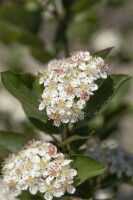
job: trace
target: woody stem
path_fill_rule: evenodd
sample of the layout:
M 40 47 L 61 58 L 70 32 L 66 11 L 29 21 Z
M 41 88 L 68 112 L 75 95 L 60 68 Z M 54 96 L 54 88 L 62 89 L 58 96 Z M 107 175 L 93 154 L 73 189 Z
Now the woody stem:
M 62 137 L 62 141 L 65 141 L 67 139 L 68 135 L 68 125 L 66 124 L 62 125 L 64 126 L 63 129 L 61 136 Z M 62 145 L 62 151 L 63 153 L 67 153 L 68 150 L 66 145 Z
M 65 141 L 67 138 L 68 129 L 68 125 L 66 124 L 64 124 L 64 127 L 62 133 L 62 141 Z

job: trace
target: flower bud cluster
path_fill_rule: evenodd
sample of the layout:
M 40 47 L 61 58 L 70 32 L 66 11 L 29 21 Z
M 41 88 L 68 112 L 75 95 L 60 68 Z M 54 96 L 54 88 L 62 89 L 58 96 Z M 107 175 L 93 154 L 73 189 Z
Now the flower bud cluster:
M 49 62 L 46 69 L 40 74 L 39 82 L 43 88 L 43 92 L 41 96 L 41 101 L 39 106 L 39 110 L 47 109 L 46 110 L 48 117 L 54 121 L 54 125 L 58 126 L 62 123 L 73 123 L 84 118 L 84 114 L 83 109 L 85 108 L 86 104 L 93 92 L 97 90 L 99 86 L 94 82 L 100 78 L 107 79 L 107 66 L 104 61 L 101 57 L 91 56 L 89 52 L 80 52 L 76 52 L 72 54 L 70 58 L 64 59 L 66 58 L 56 60 L 56 59 Z
M 56 148 L 53 144 L 40 141 L 31 140 L 25 145 L 24 149 L 16 154 L 18 155 L 13 154 L 6 159 L 5 160 L 2 171 L 4 184 L 5 184 L 6 191 L 10 192 L 14 196 L 20 195 L 23 190 L 28 190 L 32 194 L 36 194 L 38 191 L 44 194 L 44 199 L 50 200 L 54 197 L 58 198 L 62 196 L 67 192 L 71 194 L 75 193 L 75 187 L 72 185 L 74 177 L 77 175 L 77 170 L 70 168 L 70 163 L 73 160 L 66 159 L 63 153 L 58 153 Z
M 133 154 L 129 153 L 125 151 L 120 147 L 118 145 L 108 146 L 107 144 L 103 143 L 102 144 L 98 144 L 93 147 L 92 147 L 87 150 L 87 154 L 94 158 L 103 164 L 108 164 L 109 166 L 109 172 L 113 174 L 116 174 L 118 178 L 122 178 L 123 175 L 131 177 L 133 176 Z

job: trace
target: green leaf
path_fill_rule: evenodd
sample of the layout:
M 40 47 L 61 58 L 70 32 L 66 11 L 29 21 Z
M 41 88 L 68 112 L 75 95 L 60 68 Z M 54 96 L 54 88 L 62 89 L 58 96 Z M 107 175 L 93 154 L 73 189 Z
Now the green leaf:
M 95 92 L 93 96 L 90 97 L 89 101 L 88 101 L 85 109 L 84 110 L 86 114 L 84 120 L 83 119 L 80 123 L 76 123 L 72 131 L 73 131 L 73 133 L 78 131 L 77 128 L 82 127 L 88 123 L 88 119 L 89 120 L 100 110 L 103 105 L 107 104 L 108 101 L 112 99 L 121 85 L 128 80 L 132 78 L 128 75 L 120 74 L 117 75 L 114 75 L 108 76 L 108 78 L 103 81 L 100 85 L 99 89 Z
M 120 86 L 125 82 L 132 78 L 128 75 L 120 74 L 118 75 L 114 75 L 108 76 L 108 78 L 104 80 L 102 84 L 100 85 L 99 89 L 95 92 L 94 96 L 91 96 L 90 100 L 88 102 L 86 107 L 87 115 L 90 116 L 90 115 L 95 113 L 95 112 L 99 111 L 99 110 L 103 104 L 107 103 L 116 93 Z
M 37 36 L 31 32 L 26 31 L 22 31 L 17 33 L 15 31 L 14 34 L 16 34 L 17 38 L 16 42 L 18 42 L 25 45 L 29 47 L 36 47 L 37 48 L 42 47 L 43 43 L 42 42 L 39 38 L 35 37 Z
M 46 114 L 45 111 L 39 111 L 38 109 L 40 96 L 41 96 L 39 85 L 38 81 L 37 83 L 38 78 L 35 78 L 33 75 L 29 74 L 18 74 L 11 72 L 7 71 L 9 72 L 3 72 L 1 73 L 2 81 L 3 84 L 7 90 L 19 100 L 22 104 L 22 106 L 27 116 L 33 125 L 37 128 L 47 133 L 55 133 L 59 134 L 61 132 L 60 129 L 53 125 L 53 121 L 49 120 L 48 119 Z
M 55 126 L 54 124 L 53 126 L 53 121 L 51 120 L 49 120 L 45 123 L 41 121 L 43 120 L 38 120 L 36 116 L 34 117 L 33 115 L 32 117 L 28 117 L 31 123 L 37 128 L 42 131 L 46 133 L 53 134 L 60 134 L 61 132 L 60 128 Z
M 91 7 L 98 3 L 102 1 L 103 0 L 98 1 L 100 0 L 83 0 L 85 1 L 81 0 L 80 0 L 76 1 L 76 3 L 72 6 L 71 10 L 76 13 L 81 12 L 83 12 L 90 9 Z
M 2 3 L 0 10 L 0 17 L 2 20 L 4 22 L 14 26 L 17 29 L 28 31 L 35 32 L 35 33 L 38 32 L 40 25 L 42 17 L 41 12 L 42 11 L 38 9 L 34 11 L 30 12 L 28 12 L 23 5 L 24 4 L 20 4 L 12 2 L 7 2 L 3 4 Z
M 83 136 L 76 135 L 69 137 L 69 138 L 62 142 L 61 141 L 61 145 L 66 145 L 74 141 L 81 140 L 85 140 L 89 138 L 88 136 Z
M 77 170 L 78 173 L 76 177 L 75 182 L 74 181 L 75 186 L 77 186 L 81 184 L 90 178 L 97 176 L 105 172 L 106 168 L 106 166 L 101 164 L 97 161 L 87 156 L 79 155 L 75 155 L 68 157 L 74 161 L 72 162 L 71 163 L 71 167 Z
M 29 119 L 31 118 L 36 119 L 42 122 L 43 123 L 45 123 L 47 120 L 46 114 L 45 117 L 43 112 L 39 112 L 35 110 L 32 109 L 28 106 L 23 103 L 22 102 L 22 106 L 26 115 Z
M 92 189 L 90 184 L 89 181 L 85 181 L 85 182 L 76 187 L 76 190 L 74 194 L 70 194 L 66 193 L 65 196 L 60 197 L 59 199 L 61 200 L 65 200 L 78 199 L 82 198 L 82 200 L 88 200 L 92 197 L 93 193 L 92 195 Z
M 33 56 L 42 63 L 45 63 L 52 59 L 54 56 L 50 53 L 46 51 L 41 47 L 32 47 L 31 50 L 32 56 Z
M 103 58 L 104 59 L 108 58 L 107 57 L 110 53 L 114 47 L 110 47 L 99 51 L 94 54 L 94 56 L 99 56 Z
M 37 47 L 42 47 L 43 43 L 42 42 L 39 38 L 37 38 L 35 34 L 31 32 L 23 30 L 18 30 L 10 25 L 6 23 L 5 23 L 2 21 L 0 21 L 0 40 L 4 43 L 8 44 L 13 42 L 17 42 L 28 46 L 29 47 L 34 47 L 39 48 Z
M 29 138 L 25 136 L 27 135 L 16 133 L 17 132 L 5 131 L 0 131 L 0 158 L 2 159 L 7 156 L 8 156 L 9 153 L 17 153 L 18 151 L 22 149 L 29 139 L 27 139 Z
M 31 117 L 36 118 L 40 120 L 44 123 L 47 121 L 47 118 L 46 113 L 38 110 L 39 101 L 38 103 L 39 95 L 37 90 L 36 92 L 33 86 L 35 82 L 35 78 L 33 75 L 27 74 L 17 74 L 12 72 L 6 71 L 8 72 L 2 72 L 1 74 L 2 82 L 6 89 L 13 95 L 21 102 L 28 117 Z

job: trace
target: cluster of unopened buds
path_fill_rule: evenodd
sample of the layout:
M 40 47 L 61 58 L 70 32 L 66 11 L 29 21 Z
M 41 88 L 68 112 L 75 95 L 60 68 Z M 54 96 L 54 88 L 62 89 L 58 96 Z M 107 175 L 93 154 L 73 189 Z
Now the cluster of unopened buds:
M 6 159 L 5 160 L 2 171 L 4 184 L 5 184 L 6 191 L 10 192 L 14 196 L 20 195 L 23 190 L 29 190 L 30 193 L 35 194 L 39 191 L 44 194 L 44 199 L 50 200 L 54 197 L 58 198 L 64 195 L 66 192 L 72 194 L 75 192 L 75 188 L 72 184 L 75 176 L 77 175 L 77 170 L 70 168 L 70 163 L 72 160 L 66 158 L 63 153 L 58 153 L 56 148 L 53 144 L 40 141 L 31 140 L 25 146 L 23 150 L 19 151 L 17 155 L 13 154 Z
M 96 144 L 96 145 L 92 147 L 87 150 L 87 154 L 94 158 L 103 164 L 108 164 L 109 168 L 109 172 L 113 174 L 116 174 L 118 178 L 122 178 L 122 176 L 127 176 L 132 177 L 133 175 L 133 154 L 129 153 L 124 150 L 119 146 L 115 143 L 112 145 L 108 145 L 109 143 L 104 142 L 100 144 Z
M 99 86 L 94 82 L 100 78 L 107 79 L 107 72 L 108 68 L 104 61 L 101 57 L 91 56 L 89 52 L 85 52 L 79 51 L 81 52 L 76 52 L 72 54 L 69 58 L 57 59 L 53 60 L 49 62 L 46 69 L 38 75 L 40 76 L 39 81 L 43 88 L 43 92 L 41 96 L 41 101 L 39 106 L 39 110 L 45 109 L 49 119 L 51 119 L 54 121 L 54 125 L 58 126 L 62 123 L 73 123 L 84 118 L 84 114 L 83 109 L 85 108 L 86 104 L 93 92 L 97 90 Z

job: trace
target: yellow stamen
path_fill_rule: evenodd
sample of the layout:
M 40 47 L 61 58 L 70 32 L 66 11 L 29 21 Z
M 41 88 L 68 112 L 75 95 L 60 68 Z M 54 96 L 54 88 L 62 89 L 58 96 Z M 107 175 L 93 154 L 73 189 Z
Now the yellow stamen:
M 47 167 L 47 163 L 46 162 L 42 160 L 42 162 L 41 160 L 39 164 L 41 169 L 43 169 Z
M 60 100 L 57 104 L 58 107 L 60 108 L 64 108 L 66 104 L 65 102 L 61 101 Z
M 85 83 L 84 82 L 81 86 L 81 89 L 85 91 L 89 89 L 89 85 Z
M 72 108 L 72 109 L 75 114 L 79 114 L 80 113 L 80 109 L 76 106 Z
M 50 88 L 48 89 L 55 90 L 57 88 L 57 84 L 54 82 L 50 82 L 48 86 Z
M 33 166 L 32 162 L 28 161 L 25 163 L 25 167 L 27 170 L 31 170 L 33 167 Z
M 93 75 L 94 73 L 94 69 L 88 68 L 87 69 L 87 74 L 89 75 Z
M 43 100 L 43 101 L 46 106 L 50 104 L 51 100 L 52 99 L 48 96 L 49 97 L 45 97 Z
M 74 92 L 74 91 L 73 87 L 69 86 L 66 88 L 67 95 L 68 94 L 73 94 Z
M 53 186 L 52 185 L 48 185 L 47 188 L 47 192 L 53 192 Z
M 29 177 L 27 181 L 28 185 L 31 186 L 35 184 L 36 183 L 35 178 L 31 177 Z

